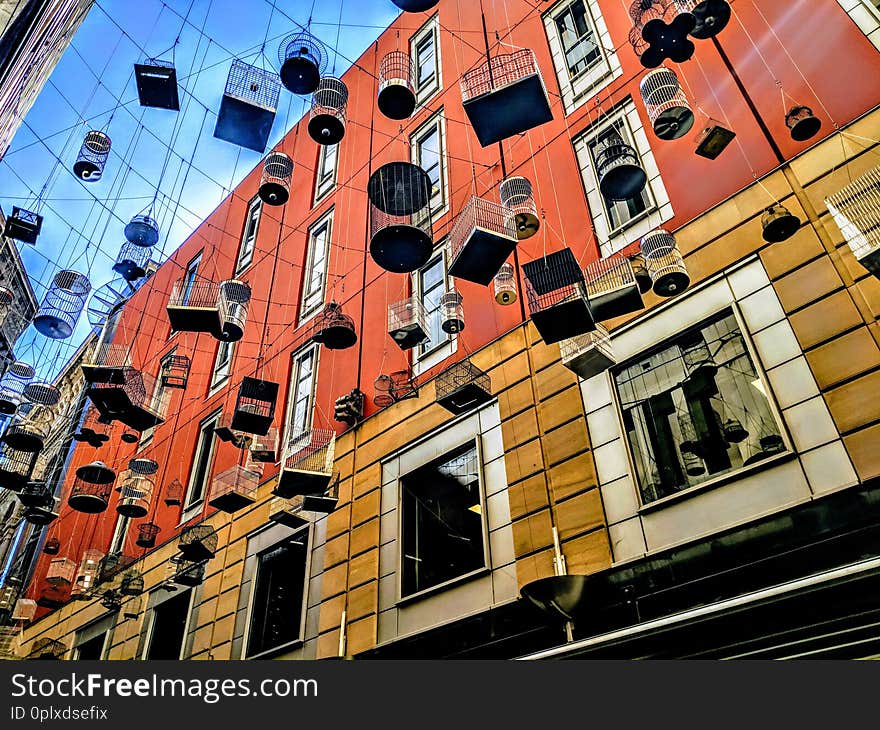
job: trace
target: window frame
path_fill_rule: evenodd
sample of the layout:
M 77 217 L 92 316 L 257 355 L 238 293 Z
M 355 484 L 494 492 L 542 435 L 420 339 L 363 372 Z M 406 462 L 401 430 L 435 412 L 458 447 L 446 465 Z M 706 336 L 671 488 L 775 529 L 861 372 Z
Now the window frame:
M 409 54 L 413 64 L 413 81 L 416 97 L 416 103 L 418 108 L 423 106 L 443 88 L 440 35 L 439 30 L 439 17 L 436 12 L 429 20 L 410 37 L 409 46 Z M 419 59 L 418 46 L 429 36 L 433 38 L 434 54 L 434 71 L 433 78 L 422 85 L 419 78 Z
M 235 267 L 235 276 L 239 275 L 253 263 L 259 231 L 262 214 L 263 203 L 260 197 L 256 195 L 248 204 L 245 217 L 240 244 Z M 253 223 L 252 235 L 248 234 Z
M 287 386 L 287 402 L 285 412 L 283 439 L 283 446 L 292 442 L 292 417 L 297 399 L 297 393 L 294 389 L 294 384 L 298 385 L 301 362 L 308 354 L 312 356 L 312 364 L 310 389 L 307 401 L 307 415 L 304 425 L 298 438 L 302 438 L 313 428 L 320 352 L 319 346 L 314 342 L 301 348 L 291 354 L 291 369 Z
M 308 228 L 306 252 L 301 291 L 298 324 L 302 325 L 321 310 L 325 303 L 327 288 L 330 272 L 330 254 L 333 229 L 334 210 L 332 208 L 319 218 Z M 315 255 L 318 247 L 315 245 L 317 236 L 323 228 L 325 232 L 324 249 L 323 255 L 324 269 L 321 280 L 319 301 L 311 302 L 312 297 L 318 298 L 317 291 L 309 291 L 308 287 L 313 279 L 312 272 L 316 260 Z
M 208 390 L 208 396 L 213 395 L 222 385 L 228 381 L 231 375 L 233 367 L 232 367 L 235 355 L 235 341 L 220 340 L 216 349 L 211 378 Z M 220 354 L 225 350 L 228 352 L 225 365 L 220 364 Z M 224 373 L 220 371 L 221 365 L 226 368 Z
M 131 526 L 132 518 L 118 513 L 117 518 L 108 548 L 108 554 L 122 554 L 124 549 L 126 540 Z
M 217 439 L 214 430 L 222 413 L 222 409 L 218 409 L 204 419 L 199 422 L 199 430 L 192 461 L 190 465 L 186 491 L 184 495 L 181 524 L 199 511 L 204 505 L 211 473 L 216 456 L 216 447 Z M 204 481 L 198 499 L 193 499 L 194 478 L 197 470 L 196 466 L 201 457 L 204 443 L 203 438 L 207 432 L 208 426 L 210 426 L 211 440 L 208 450 L 208 456 L 205 471 Z
M 138 657 L 143 660 L 148 660 L 148 654 L 152 643 L 155 626 L 156 610 L 164 605 L 169 600 L 180 595 L 178 592 L 169 595 L 165 600 L 157 602 L 148 609 L 149 613 L 149 617 L 146 621 L 146 631 L 144 637 L 144 642 Z M 186 658 L 189 631 L 192 621 L 195 592 L 192 588 L 187 588 L 186 593 L 188 596 L 188 605 L 186 613 L 186 620 L 184 624 L 179 657 L 179 661 Z
M 449 207 L 446 123 L 444 110 L 440 109 L 410 134 L 411 162 L 421 167 L 422 147 L 425 138 L 430 136 L 436 132 L 440 148 L 437 152 L 439 160 L 439 205 L 435 205 L 433 193 L 431 200 L 431 210 L 432 222 L 448 212 Z
M 339 143 L 332 145 L 318 145 L 319 149 L 315 173 L 314 191 L 313 200 L 313 206 L 318 204 L 322 200 L 328 196 L 335 188 L 338 174 L 339 156 Z M 331 149 L 334 150 L 332 171 L 326 176 L 324 168 Z
M 191 289 L 192 285 L 198 280 L 198 271 L 202 261 L 204 250 L 200 250 L 196 255 L 191 258 L 184 269 L 182 280 L 188 280 L 187 287 Z M 167 339 L 169 340 L 178 334 L 179 330 L 175 330 L 169 326 L 169 334 Z M 124 302 L 119 305 L 117 314 L 121 312 Z M 186 301 L 188 301 L 188 292 Z
M 150 397 L 149 407 L 164 419 L 164 416 L 170 405 L 170 401 L 173 395 L 173 389 L 162 386 L 162 374 L 165 368 L 166 363 L 171 357 L 175 355 L 177 348 L 174 347 L 161 357 L 153 391 Z M 157 426 L 153 426 L 142 432 L 138 444 L 138 451 L 144 448 L 152 442 Z
M 70 658 L 75 661 L 80 660 L 80 650 L 82 646 L 100 637 L 103 637 L 99 660 L 106 659 L 112 644 L 111 636 L 114 628 L 112 621 L 108 622 L 107 616 L 91 621 L 77 630 L 74 634 L 72 649 Z M 81 637 L 93 629 L 98 627 L 99 633 L 89 639 L 81 640 Z M 103 632 L 99 629 L 103 627 Z

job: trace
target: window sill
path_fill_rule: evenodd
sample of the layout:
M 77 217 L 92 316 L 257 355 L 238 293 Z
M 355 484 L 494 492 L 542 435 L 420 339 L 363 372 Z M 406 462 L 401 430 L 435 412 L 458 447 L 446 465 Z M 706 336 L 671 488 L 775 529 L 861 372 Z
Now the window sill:
M 313 210 L 319 206 L 323 202 L 327 199 L 336 188 L 335 181 L 334 184 L 330 186 L 325 190 L 316 193 L 313 201 L 312 208 Z
M 459 585 L 491 574 L 491 568 L 486 565 L 471 572 L 437 585 L 406 596 L 399 596 L 395 605 L 398 607 L 403 607 L 434 595 Z
M 265 650 L 259 653 L 250 655 L 245 653 L 242 655 L 242 659 L 251 660 L 264 660 L 271 659 L 283 653 L 304 647 L 304 641 L 301 637 L 292 641 L 270 649 Z
M 189 521 L 202 512 L 204 508 L 204 500 L 202 499 L 197 502 L 187 507 L 181 514 L 180 519 L 176 527 L 179 528 L 185 525 Z
M 413 370 L 413 374 L 418 376 L 431 369 L 453 355 L 457 352 L 457 338 L 454 337 L 426 352 L 414 357 Z
M 206 398 L 212 397 L 222 390 L 223 386 L 230 380 L 228 375 L 222 379 L 211 385 L 206 396 Z

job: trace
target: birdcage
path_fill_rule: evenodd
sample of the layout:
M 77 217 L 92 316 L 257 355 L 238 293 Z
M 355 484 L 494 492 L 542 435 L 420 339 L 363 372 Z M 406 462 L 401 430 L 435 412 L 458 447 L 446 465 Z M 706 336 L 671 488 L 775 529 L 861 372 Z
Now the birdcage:
M 260 478 L 259 474 L 249 470 L 240 465 L 236 465 L 216 475 L 212 483 L 209 496 L 209 505 L 224 512 L 233 513 L 251 505 L 256 501 Z
M 319 144 L 328 146 L 337 144 L 344 138 L 346 127 L 346 111 L 349 93 L 346 84 L 340 79 L 333 77 L 322 77 L 313 95 L 308 126 L 308 131 L 313 140 Z
M 166 484 L 164 492 L 164 503 L 168 506 L 181 506 L 184 493 L 184 487 L 182 483 L 179 479 L 175 478 L 167 484 Z
M 154 481 L 145 476 L 129 471 L 120 482 L 120 498 L 116 507 L 117 513 L 126 517 L 135 519 L 145 517 L 149 512 L 151 506 L 154 488 Z
M 786 125 L 790 131 L 790 134 L 793 140 L 800 142 L 808 140 L 818 133 L 822 124 L 821 120 L 815 116 L 811 107 L 796 105 L 787 112 L 785 118 Z
M 117 612 L 121 609 L 123 599 L 118 590 L 111 588 L 103 592 L 100 597 L 100 605 L 111 612 Z
M 205 563 L 183 559 L 184 560 L 177 559 L 175 571 L 173 577 L 173 582 L 179 585 L 190 587 L 194 587 L 200 585 L 204 579 L 205 573 Z
M 50 382 L 39 380 L 32 380 L 25 388 L 23 395 L 26 400 L 38 406 L 51 407 L 56 406 L 60 401 L 61 397 L 61 393 L 58 387 Z
M 656 229 L 641 239 L 640 249 L 645 261 L 646 268 L 651 278 L 653 292 L 662 297 L 670 297 L 681 293 L 690 285 L 690 279 L 686 267 L 673 235 L 662 229 Z
M 551 344 L 592 331 L 596 326 L 587 293 L 584 274 L 570 249 L 564 249 L 523 265 L 527 298 L 532 322 L 546 344 Z
M 123 613 L 123 620 L 136 619 L 140 616 L 143 606 L 144 601 L 142 596 L 129 597 L 131 598 L 124 602 L 122 609 Z
M 9 447 L 18 451 L 34 453 L 42 450 L 52 424 L 51 411 L 45 408 L 35 409 L 25 416 L 20 415 L 8 425 L 2 437 L 2 441 Z
M 159 227 L 157 221 L 147 214 L 138 214 L 133 217 L 124 229 L 124 235 L 127 241 L 136 246 L 147 248 L 154 246 L 158 243 L 159 237 Z
M 264 152 L 275 118 L 281 87 L 279 76 L 272 70 L 260 68 L 235 59 L 231 65 L 214 132 L 215 137 L 258 152 Z
M 52 491 L 44 482 L 38 481 L 28 481 L 16 494 L 20 503 L 25 506 L 36 506 L 47 503 L 52 496 Z
M 464 329 L 465 324 L 463 302 L 463 297 L 456 289 L 443 294 L 440 299 L 441 325 L 441 329 L 448 334 L 456 334 L 460 332 Z
M 478 407 L 491 399 L 491 381 L 489 375 L 468 360 L 464 360 L 454 364 L 439 374 L 435 381 L 436 402 L 453 414 L 460 414 Z
M 176 70 L 172 62 L 150 58 L 143 63 L 133 65 L 140 106 L 178 111 L 180 107 L 178 91 Z
M 73 510 L 87 514 L 97 514 L 106 511 L 113 488 L 113 484 L 97 484 L 86 482 L 80 479 L 76 479 L 72 487 L 68 500 L 68 506 Z
M 423 12 L 434 8 L 439 2 L 439 0 L 392 0 L 393 3 L 399 8 L 405 12 Z
M 151 476 L 157 473 L 159 465 L 156 460 L 147 456 L 137 456 L 130 459 L 128 463 L 128 469 L 135 474 L 145 476 Z
M 702 381 L 704 382 L 714 377 L 718 373 L 718 368 L 707 342 L 699 332 L 680 343 L 681 354 L 685 372 L 690 386 L 692 387 Z
M 63 659 L 68 650 L 67 645 L 60 641 L 46 637 L 34 641 L 26 659 L 33 660 L 59 660 Z
M 218 439 L 226 443 L 230 443 L 237 448 L 249 448 L 251 441 L 251 435 L 232 427 L 233 414 L 224 412 L 221 415 L 214 428 L 214 432 Z
M 181 355 L 172 355 L 163 359 L 160 380 L 163 388 L 176 389 L 185 389 L 187 385 L 189 372 L 191 367 L 191 361 L 189 357 Z
M 719 122 L 710 118 L 697 138 L 697 146 L 694 152 L 700 156 L 712 160 L 716 159 L 727 147 L 736 136 L 735 132 L 726 128 Z
M 801 220 L 790 212 L 786 207 L 780 204 L 776 204 L 767 208 L 761 218 L 763 239 L 769 243 L 778 243 L 786 240 L 794 235 L 800 228 Z
M 633 272 L 634 277 L 638 287 L 639 293 L 643 295 L 651 291 L 653 286 L 653 282 L 647 268 L 644 257 L 639 249 L 639 251 L 631 255 L 629 259 Z
M 246 283 L 239 280 L 225 280 L 219 286 L 219 303 L 221 324 L 220 333 L 213 333 L 218 339 L 229 342 L 239 341 L 243 336 L 247 318 L 251 296 L 251 287 Z
M 5 286 L 0 286 L 0 328 L 4 324 L 12 310 L 12 306 L 14 301 L 14 294 L 11 289 Z
M 127 242 L 122 244 L 115 262 L 111 268 L 118 273 L 127 281 L 134 281 L 145 276 L 151 256 L 151 250 L 152 249 Z
M 89 355 L 85 357 L 81 366 L 86 382 L 90 384 L 101 383 L 114 383 L 121 384 L 124 380 L 124 372 L 130 365 L 130 348 L 124 345 L 114 344 L 99 341 Z
M 194 280 L 186 278 L 176 281 L 166 307 L 172 331 L 204 332 L 215 334 L 221 332 L 221 312 L 219 284 L 215 282 Z
M 495 301 L 501 305 L 511 305 L 517 301 L 517 287 L 514 266 L 509 263 L 504 263 L 495 276 L 493 282 L 493 290 Z
M 690 131 L 694 122 L 694 114 L 684 93 L 675 72 L 664 66 L 647 73 L 640 82 L 640 92 L 655 134 L 662 140 L 672 140 L 680 138 Z
M 488 286 L 514 249 L 518 241 L 514 220 L 504 205 L 474 196 L 456 218 L 449 237 L 450 264 L 449 269 L 450 276 Z
M 182 532 L 179 538 L 178 545 L 181 554 L 185 559 L 194 561 L 207 560 L 213 557 L 217 549 L 218 537 L 211 525 L 197 524 L 189 527 Z
M 276 497 L 271 500 L 269 507 L 269 516 L 271 520 L 295 529 L 316 521 L 325 515 L 332 513 L 338 504 L 338 479 L 323 494 L 309 495 L 298 495 L 288 499 Z
M 527 178 L 519 176 L 507 177 L 501 183 L 499 189 L 501 203 L 507 210 L 509 215 L 512 215 L 517 237 L 521 241 L 536 234 L 540 226 L 540 222 L 531 183 Z
M 731 443 L 740 443 L 746 440 L 749 436 L 749 431 L 743 425 L 739 419 L 732 417 L 725 420 L 722 425 L 722 430 L 725 440 Z
M 265 204 L 273 206 L 282 206 L 289 200 L 291 181 L 294 168 L 293 160 L 287 155 L 279 152 L 271 152 L 264 160 L 259 193 L 259 197 Z
M 5 488 L 16 493 L 24 488 L 28 483 L 34 470 L 38 456 L 38 452 L 29 452 L 17 450 L 3 443 L 0 447 L 0 488 Z
M 259 463 L 275 463 L 278 458 L 279 436 L 278 429 L 272 426 L 268 431 L 266 435 L 255 435 L 250 446 L 250 455 L 252 460 Z
M 604 198 L 611 201 L 622 201 L 632 199 L 643 191 L 647 184 L 647 175 L 640 163 L 638 154 L 634 148 L 624 142 L 618 134 L 611 134 L 603 139 L 596 153 L 596 165 L 600 191 Z
M 156 387 L 156 379 L 152 374 L 144 373 L 130 367 L 123 368 L 122 383 L 91 383 L 85 392 L 106 421 L 117 420 L 134 430 L 141 432 L 162 423 L 163 419 L 150 401 Z
M 310 495 L 323 493 L 329 485 L 332 475 L 336 436 L 334 431 L 327 429 L 314 429 L 302 431 L 294 430 L 287 435 L 282 455 L 279 479 L 274 492 L 277 496 L 288 498 L 298 495 Z
M 394 273 L 409 273 L 422 267 L 430 258 L 433 252 L 432 218 L 430 209 L 431 183 L 427 173 L 415 164 L 396 162 L 383 166 L 372 175 L 368 184 L 368 192 L 370 199 L 370 252 L 373 259 L 381 268 Z
M 731 8 L 728 0 L 676 0 L 677 5 L 684 11 L 689 11 L 695 16 L 696 24 L 690 35 L 695 38 L 703 40 L 713 37 L 726 27 L 731 17 Z
M 61 544 L 59 538 L 55 537 L 49 537 L 45 542 L 42 549 L 43 553 L 49 555 L 57 555 L 60 551 Z
M 69 586 L 65 586 L 46 584 L 40 590 L 37 597 L 36 606 L 52 610 L 59 608 L 65 604 L 70 597 L 70 590 Z
M 232 429 L 251 434 L 266 435 L 271 427 L 277 401 L 279 385 L 273 382 L 244 376 L 239 389 L 231 425 Z
M 34 212 L 21 208 L 17 206 L 13 206 L 11 214 L 6 220 L 4 230 L 5 236 L 27 244 L 35 244 L 41 230 L 43 220 L 42 216 Z
M 327 63 L 327 50 L 323 43 L 305 29 L 286 36 L 279 44 L 280 80 L 284 87 L 293 93 L 302 95 L 314 93 L 317 89 L 318 85 Z
M 696 29 L 697 21 L 693 13 L 685 7 L 687 3 L 683 0 L 633 0 L 629 10 L 633 25 L 629 35 L 629 41 L 644 67 L 655 68 L 667 59 L 677 63 L 683 63 L 691 58 L 695 50 L 695 46 L 688 36 Z
M 83 554 L 71 593 L 71 597 L 90 597 L 98 580 L 105 554 L 99 550 L 95 549 L 86 549 Z
M 98 182 L 102 177 L 105 165 L 108 159 L 112 143 L 110 137 L 101 131 L 93 130 L 86 134 L 77 158 L 73 166 L 73 173 L 84 182 Z
M 422 343 L 429 339 L 427 320 L 426 314 L 421 299 L 417 297 L 411 297 L 390 305 L 388 311 L 388 333 L 401 350 L 409 349 Z
M 160 527 L 156 523 L 149 522 L 138 525 L 138 531 L 135 543 L 138 547 L 145 548 L 151 548 L 155 546 L 157 536 L 160 531 Z
M 50 584 L 62 586 L 69 586 L 74 580 L 77 568 L 76 562 L 66 557 L 58 557 L 51 560 L 46 572 L 45 579 Z
M 0 413 L 10 415 L 15 413 L 22 401 L 25 388 L 35 376 L 35 369 L 30 365 L 22 361 L 13 361 L 0 379 Z
M 379 66 L 378 93 L 378 108 L 387 117 L 394 120 L 402 120 L 410 117 L 416 107 L 416 96 L 413 81 L 413 66 L 411 58 L 407 53 L 400 51 L 391 51 L 382 58 Z
M 586 289 L 594 319 L 598 322 L 610 319 L 637 311 L 644 307 L 639 288 L 632 265 L 628 259 L 620 254 L 593 262 L 584 269 Z
M 418 397 L 418 389 L 411 370 L 401 370 L 386 374 L 379 375 L 374 382 L 374 395 L 373 402 L 378 407 L 383 408 L 405 399 Z
M 856 259 L 870 272 L 876 277 L 880 278 L 880 166 L 875 166 L 837 192 L 825 198 L 825 203 L 840 231 Z M 0 381 L 1 391 L 3 381 Z
M 32 620 L 36 614 L 37 604 L 35 600 L 26 598 L 21 598 L 16 601 L 11 618 L 14 621 L 26 622 Z
M 509 54 L 499 54 L 465 73 L 461 81 L 461 87 L 464 109 L 481 145 L 485 147 L 553 120 L 549 97 L 540 71 L 535 53 L 529 49 L 521 49 Z
M 331 350 L 347 349 L 354 346 L 357 342 L 354 319 L 350 316 L 343 313 L 341 305 L 335 302 L 327 304 L 323 311 L 314 321 L 312 340 Z
M 145 586 L 143 576 L 137 571 L 133 569 L 126 572 L 122 577 L 120 584 L 120 594 L 127 596 L 136 596 L 142 594 Z
M 52 284 L 44 297 L 43 301 L 32 322 L 36 330 L 45 336 L 54 339 L 64 339 L 70 337 L 87 300 L 91 287 L 88 277 L 78 272 L 64 269 L 55 275 Z
M 44 526 L 49 524 L 58 518 L 58 501 L 56 497 L 51 497 L 43 504 L 26 507 L 23 517 L 26 522 L 38 526 Z

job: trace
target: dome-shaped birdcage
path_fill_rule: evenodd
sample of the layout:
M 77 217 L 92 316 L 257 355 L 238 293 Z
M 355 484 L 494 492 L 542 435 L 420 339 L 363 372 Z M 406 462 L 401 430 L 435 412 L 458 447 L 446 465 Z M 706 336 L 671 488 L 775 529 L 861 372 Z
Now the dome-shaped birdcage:
M 65 339 L 70 337 L 87 300 L 91 287 L 90 281 L 86 275 L 72 270 L 61 270 L 54 278 L 33 321 L 34 328 L 44 336 L 54 339 Z
M 145 584 L 143 576 L 135 570 L 128 570 L 122 577 L 120 583 L 120 593 L 127 596 L 134 596 L 139 595 L 143 592 Z
M 180 506 L 182 503 L 184 492 L 184 487 L 182 483 L 179 479 L 175 478 L 165 486 L 164 495 L 164 502 L 166 506 Z
M 280 78 L 283 86 L 292 93 L 302 95 L 314 93 L 317 89 L 322 75 L 327 65 L 327 50 L 323 43 L 307 30 L 301 30 L 286 36 L 279 45 Z
M 35 376 L 35 369 L 29 364 L 22 361 L 14 361 L 8 368 L 0 380 L 0 413 L 10 415 L 15 413 L 22 401 L 24 392 L 27 386 Z
M 154 482 L 145 476 L 128 471 L 120 483 L 120 498 L 116 508 L 118 514 L 131 518 L 143 518 L 149 513 L 154 489 Z
M 516 280 L 514 266 L 509 263 L 504 263 L 501 268 L 494 278 L 493 283 L 493 293 L 496 302 L 501 305 L 510 305 L 515 303 L 518 297 Z
M 637 151 L 622 140 L 619 135 L 613 134 L 604 139 L 596 154 L 596 163 L 600 192 L 607 200 L 614 201 L 630 200 L 642 192 L 647 184 L 647 174 L 641 166 Z
M 195 524 L 185 529 L 179 536 L 178 547 L 184 559 L 194 561 L 208 560 L 213 557 L 217 548 L 218 536 L 213 527 L 206 524 Z
M 684 11 L 689 11 L 694 15 L 696 22 L 695 26 L 690 35 L 696 39 L 703 40 L 713 37 L 722 31 L 727 25 L 731 17 L 731 8 L 728 0 L 676 0 L 677 5 Z
M 8 316 L 12 310 L 12 305 L 14 301 L 14 295 L 11 289 L 5 286 L 0 286 L 0 328 L 4 324 Z
M 407 53 L 400 51 L 392 51 L 385 55 L 380 63 L 379 70 L 378 97 L 378 106 L 381 112 L 387 117 L 394 120 L 402 120 L 410 117 L 416 107 L 416 96 L 413 81 L 413 66 L 411 58 Z
M 349 92 L 345 83 L 340 79 L 333 77 L 322 77 L 313 95 L 308 126 L 309 133 L 313 140 L 322 145 L 336 145 L 344 138 L 346 126 L 346 112 Z
M 37 452 L 29 452 L 17 450 L 6 444 L 0 444 L 0 487 L 15 492 L 19 491 L 26 487 L 33 473 L 38 456 Z
M 149 457 L 141 456 L 137 456 L 130 459 L 128 463 L 128 469 L 135 474 L 146 476 L 150 476 L 156 474 L 159 466 L 157 461 Z
M 146 275 L 147 267 L 151 258 L 152 248 L 137 245 L 130 242 L 124 242 L 121 247 L 115 262 L 112 267 L 113 271 L 119 273 L 125 280 L 130 282 L 142 278 Z
M 399 8 L 405 12 L 411 12 L 415 13 L 420 12 L 424 12 L 433 8 L 439 3 L 439 0 L 392 0 L 393 3 Z
M 159 227 L 157 221 L 147 214 L 138 214 L 133 217 L 124 229 L 124 235 L 127 241 L 135 245 L 149 248 L 157 244 L 159 239 Z
M 102 461 L 94 461 L 79 467 L 75 472 L 76 478 L 86 483 L 104 485 L 112 485 L 116 477 L 116 473 Z
M 47 539 L 43 547 L 43 553 L 49 555 L 57 555 L 60 551 L 61 544 L 59 538 L 53 536 Z
M 219 295 L 221 326 L 219 339 L 230 342 L 239 341 L 243 336 L 247 318 L 252 291 L 248 283 L 234 279 L 224 281 L 219 284 Z
M 518 239 L 523 240 L 535 235 L 539 229 L 540 222 L 531 183 L 527 178 L 519 176 L 512 176 L 502 181 L 499 188 L 500 199 L 502 204 L 510 211 L 513 216 Z
M 20 503 L 25 506 L 35 506 L 46 503 L 53 496 L 50 488 L 43 481 L 29 481 L 26 485 L 19 490 L 16 495 Z
M 151 548 L 155 546 L 157 536 L 160 531 L 160 527 L 156 524 L 151 522 L 139 524 L 137 537 L 135 542 L 137 546 L 143 548 Z
M 271 152 L 264 160 L 263 169 L 259 191 L 259 197 L 265 204 L 273 206 L 282 206 L 289 200 L 291 181 L 294 168 L 293 160 L 286 154 L 279 152 Z
M 456 290 L 452 290 L 444 293 L 440 299 L 441 323 L 441 329 L 448 334 L 456 334 L 464 330 L 465 324 L 463 302 L 463 296 Z
M 673 235 L 662 229 L 656 229 L 642 238 L 640 245 L 641 253 L 644 258 L 647 271 L 652 280 L 654 293 L 663 297 L 670 297 L 681 293 L 690 285 L 690 278 L 675 239 Z
M 640 82 L 640 92 L 655 134 L 662 140 L 672 140 L 680 138 L 690 131 L 694 122 L 694 115 L 675 72 L 664 66 L 647 73 Z
M 2 437 L 3 442 L 13 449 L 19 451 L 34 453 L 42 450 L 54 419 L 54 414 L 50 408 L 39 406 L 34 408 L 25 416 L 20 415 L 8 425 Z
M 87 514 L 96 514 L 106 511 L 113 488 L 112 483 L 102 484 L 91 483 L 77 478 L 72 486 L 67 502 L 69 507 L 73 510 Z
M 731 443 L 740 443 L 746 440 L 749 436 L 749 431 L 744 427 L 739 419 L 731 417 L 725 420 L 722 427 L 724 438 Z
M 630 6 L 629 12 L 633 25 L 629 35 L 630 44 L 644 67 L 649 68 L 656 68 L 667 58 L 676 63 L 683 63 L 691 58 L 695 50 L 694 44 L 688 36 L 696 29 L 697 21 L 693 13 L 684 7 L 685 3 L 680 0 L 634 0 Z
M 357 342 L 357 335 L 353 318 L 342 311 L 341 305 L 335 302 L 330 302 L 316 320 L 312 340 L 331 350 L 339 350 L 353 347 Z
M 25 388 L 23 394 L 24 398 L 30 402 L 39 405 L 50 407 L 57 405 L 60 401 L 61 395 L 59 388 L 52 383 L 41 380 L 32 380 Z
M 370 202 L 370 253 L 375 263 L 385 270 L 394 273 L 410 273 L 419 269 L 427 263 L 433 252 L 433 239 L 432 218 L 429 206 L 413 213 L 395 214 L 386 212 Z
M 784 206 L 780 204 L 776 204 L 767 208 L 761 218 L 763 239 L 769 243 L 779 243 L 795 235 L 801 226 L 801 220 L 795 216 Z
M 807 141 L 818 133 L 821 128 L 822 124 L 821 120 L 815 116 L 813 111 L 810 107 L 804 106 L 794 106 L 786 113 L 785 122 L 790 132 L 792 139 L 799 142 Z
M 85 182 L 98 182 L 102 177 L 104 168 L 108 158 L 112 144 L 109 136 L 100 131 L 92 130 L 86 134 L 76 161 L 73 166 L 73 171 L 76 176 Z

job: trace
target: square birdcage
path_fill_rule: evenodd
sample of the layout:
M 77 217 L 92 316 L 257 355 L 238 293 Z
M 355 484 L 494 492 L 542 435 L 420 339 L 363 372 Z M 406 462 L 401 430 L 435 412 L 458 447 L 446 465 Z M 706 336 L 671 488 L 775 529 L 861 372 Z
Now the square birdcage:
M 248 64 L 238 59 L 234 59 L 231 65 L 214 132 L 215 137 L 258 152 L 264 152 L 273 126 L 281 88 L 280 79 L 274 70 L 262 68 Z
M 515 220 L 507 207 L 499 203 L 474 196 L 469 201 L 457 217 L 450 234 L 448 242 L 450 257 L 449 275 L 486 286 L 490 284 L 518 243 Z
M 250 377 L 244 377 L 241 382 L 231 423 L 231 429 L 259 435 L 266 435 L 272 425 L 278 394 L 279 385 L 273 382 Z
M 607 370 L 616 364 L 608 332 L 602 325 L 597 325 L 596 330 L 560 342 L 560 351 L 562 364 L 585 380 Z
M 825 202 L 851 251 L 860 264 L 876 277 L 880 279 L 880 166 L 875 166 L 834 194 L 827 197 Z
M 120 384 L 124 383 L 125 369 L 130 366 L 130 347 L 126 345 L 99 342 L 89 355 L 85 357 L 81 367 L 85 379 L 88 384 L 103 383 L 109 383 Z
M 16 601 L 11 617 L 13 621 L 25 622 L 30 621 L 35 617 L 37 608 L 37 602 L 33 599 L 25 598 L 21 598 Z
M 240 465 L 236 465 L 222 472 L 215 477 L 212 483 L 209 496 L 209 505 L 227 513 L 233 513 L 255 503 L 257 496 L 260 478 L 259 474 Z
M 67 645 L 60 641 L 47 637 L 35 639 L 26 658 L 30 660 L 59 660 L 63 659 L 68 650 Z
M 191 361 L 189 357 L 181 355 L 172 355 L 163 359 L 162 363 L 161 378 L 162 387 L 173 389 L 185 389 L 188 381 L 188 377 L 191 366 Z
M 178 548 L 185 559 L 194 561 L 207 560 L 213 557 L 217 549 L 218 537 L 211 525 L 201 524 L 195 524 L 184 530 L 179 537 Z
M 532 321 L 546 344 L 552 344 L 593 330 L 596 326 L 587 294 L 584 274 L 570 249 L 566 248 L 523 265 L 527 296 Z
M 41 230 L 43 220 L 42 216 L 34 212 L 15 206 L 13 206 L 11 215 L 6 220 L 4 231 L 4 236 L 29 244 L 35 244 Z
M 438 404 L 454 414 L 460 414 L 478 407 L 492 399 L 490 376 L 467 359 L 453 365 L 438 375 L 435 382 L 436 400 Z
M 93 383 L 85 391 L 104 419 L 117 420 L 134 430 L 141 432 L 158 425 L 164 421 L 150 402 L 156 386 L 156 378 L 151 374 L 142 372 L 132 367 L 123 368 L 121 383 Z
M 45 580 L 52 585 L 61 586 L 68 586 L 73 583 L 76 574 L 77 566 L 74 561 L 66 557 L 58 557 L 51 560 L 47 569 Z
M 260 463 L 274 463 L 277 461 L 279 452 L 279 434 L 277 428 L 271 427 L 266 435 L 255 435 L 250 446 L 250 454 L 253 461 Z
M 406 350 L 421 344 L 429 339 L 427 319 L 423 304 L 418 297 L 412 297 L 389 305 L 387 325 L 389 334 L 401 350 Z
M 134 71 L 137 89 L 141 106 L 178 111 L 180 109 L 176 70 L 173 63 L 157 59 L 148 59 L 143 63 L 134 65 Z
M 288 498 L 298 495 L 312 495 L 324 493 L 332 480 L 336 433 L 328 429 L 313 429 L 302 431 L 294 431 L 287 436 L 282 454 L 280 474 L 274 492 L 277 496 Z
M 481 145 L 485 147 L 548 122 L 553 118 L 549 97 L 533 50 L 521 49 L 509 54 L 499 54 L 467 72 L 462 76 L 461 87 L 464 109 Z
M 334 511 L 338 502 L 338 479 L 323 494 L 309 495 L 298 495 L 287 499 L 280 497 L 276 497 L 270 502 L 269 519 L 292 528 L 297 528 L 316 521 L 322 517 Z
M 70 586 L 56 585 L 47 583 L 42 586 L 37 595 L 36 603 L 38 607 L 52 610 L 62 607 L 71 597 Z
M 631 262 L 623 255 L 615 255 L 589 264 L 584 271 L 587 293 L 592 314 L 596 322 L 603 321 L 641 310 L 644 306 Z
M 175 568 L 172 580 L 175 584 L 190 587 L 194 587 L 200 585 L 204 579 L 205 573 L 205 563 L 202 561 L 192 561 L 187 559 L 171 558 L 175 563 Z
M 222 319 L 220 289 L 219 283 L 207 281 L 195 281 L 185 277 L 175 282 L 167 306 L 167 311 L 172 330 L 189 332 L 220 333 L 223 324 Z

